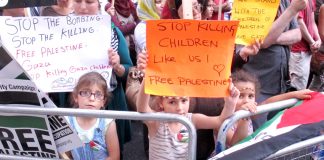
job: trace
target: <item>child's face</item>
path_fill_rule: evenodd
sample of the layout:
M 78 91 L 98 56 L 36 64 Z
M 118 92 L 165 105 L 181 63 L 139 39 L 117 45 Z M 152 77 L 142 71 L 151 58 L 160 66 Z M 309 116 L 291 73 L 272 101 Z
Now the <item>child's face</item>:
M 255 84 L 251 82 L 238 82 L 234 84 L 235 86 L 240 92 L 239 101 L 238 99 L 236 110 L 239 110 L 242 105 L 249 102 L 255 102 L 255 93 L 256 95 L 255 88 Z
M 104 95 L 104 92 L 96 85 L 91 85 L 93 86 L 81 88 L 74 99 L 76 103 L 80 109 L 90 109 L 99 110 L 104 106 L 106 98 Z
M 186 115 L 184 114 L 188 113 L 189 107 L 189 97 L 163 97 L 162 99 L 161 106 L 159 107 L 163 108 L 163 111 L 167 113 L 173 113 L 181 115 Z

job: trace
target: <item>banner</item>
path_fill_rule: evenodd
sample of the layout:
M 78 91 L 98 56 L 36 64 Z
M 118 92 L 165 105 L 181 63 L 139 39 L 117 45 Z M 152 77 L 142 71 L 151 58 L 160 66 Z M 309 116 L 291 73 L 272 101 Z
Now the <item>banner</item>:
M 110 16 L 105 16 L 96 15 L 94 16 L 73 16 L 51 17 L 0 17 L 0 22 L 1 28 L 0 33 L 2 42 L 14 59 L 16 59 L 26 72 L 31 76 L 33 81 L 37 83 L 38 87 L 45 92 L 67 92 L 72 90 L 79 77 L 85 73 L 91 71 L 96 71 L 102 74 L 109 83 L 110 81 L 112 68 L 108 63 L 108 48 L 110 47 L 111 31 Z
M 238 21 L 208 21 L 186 20 L 149 20 L 147 23 L 147 48 L 149 56 L 148 64 L 145 77 L 145 92 L 153 95 L 174 96 L 205 97 L 223 97 L 228 95 L 229 78 L 232 60 L 234 52 L 234 41 L 238 25 Z

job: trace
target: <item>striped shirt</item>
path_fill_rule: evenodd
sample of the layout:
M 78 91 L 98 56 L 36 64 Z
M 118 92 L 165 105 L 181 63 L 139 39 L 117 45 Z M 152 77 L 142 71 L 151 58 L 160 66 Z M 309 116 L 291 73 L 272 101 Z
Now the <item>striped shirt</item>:
M 112 32 L 111 37 L 111 47 L 114 51 L 118 52 L 118 44 L 119 46 L 118 40 L 118 36 L 116 31 L 112 26 L 111 34 Z
M 149 137 L 149 159 L 152 160 L 187 160 L 188 158 L 188 132 L 186 127 L 182 125 L 180 132 L 176 134 L 172 133 L 171 129 L 169 127 L 167 122 L 161 122 L 158 128 L 156 135 L 152 137 Z M 186 116 L 191 122 L 191 118 L 192 114 L 187 114 Z
M 118 52 L 118 49 L 119 41 L 116 29 L 112 26 L 111 29 L 111 48 L 116 52 Z M 117 82 L 118 84 L 116 76 L 114 72 L 112 72 L 112 76 L 110 82 L 109 81 L 110 86 L 109 91 L 112 92 L 117 86 Z

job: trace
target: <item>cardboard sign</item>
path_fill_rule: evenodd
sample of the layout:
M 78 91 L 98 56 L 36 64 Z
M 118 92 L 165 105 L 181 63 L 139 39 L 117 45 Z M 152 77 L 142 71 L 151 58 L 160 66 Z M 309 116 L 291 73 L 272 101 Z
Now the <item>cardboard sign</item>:
M 31 77 L 33 81 L 37 83 L 39 89 L 45 92 L 67 92 L 72 91 L 76 82 L 80 76 L 90 71 L 96 71 L 102 74 L 107 81 L 110 82 L 112 68 L 108 63 L 108 48 L 110 47 L 111 31 L 110 16 L 94 15 L 96 16 L 73 16 L 51 17 L 0 17 L 0 22 L 1 28 L 0 32 L 2 43 L 8 50 L 12 57 L 18 61 L 18 62 Z
M 168 96 L 212 97 L 222 97 L 228 95 L 229 79 L 234 47 L 234 41 L 238 25 L 238 21 L 208 21 L 186 20 L 151 20 L 147 22 L 147 48 L 149 56 L 148 66 L 146 70 L 145 81 L 145 92 L 149 94 Z
M 235 43 L 245 45 L 253 43 L 257 39 L 264 39 L 267 35 L 271 27 L 276 15 L 278 8 L 280 0 L 235 0 L 232 11 L 232 20 L 236 20 L 240 21 Z

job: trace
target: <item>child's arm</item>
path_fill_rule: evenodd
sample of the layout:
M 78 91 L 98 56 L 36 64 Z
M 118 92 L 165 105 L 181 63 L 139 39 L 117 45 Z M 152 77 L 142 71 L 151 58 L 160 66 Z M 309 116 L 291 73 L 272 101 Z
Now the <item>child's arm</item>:
M 249 118 L 245 118 L 247 119 L 241 119 L 238 121 L 233 125 L 237 125 L 236 128 L 230 128 L 227 133 L 226 136 L 226 145 L 230 147 L 237 143 L 249 135 L 249 128 L 250 122 Z
M 221 113 L 220 117 L 221 121 L 221 123 L 226 119 L 232 115 L 235 111 L 235 109 L 240 93 L 240 91 L 236 88 L 232 82 L 231 82 L 229 87 L 230 91 L 230 96 L 224 98 L 225 102 L 223 110 Z
M 230 96 L 225 98 L 225 102 L 224 107 L 220 116 L 215 116 L 211 117 L 201 114 L 193 114 L 192 116 L 192 120 L 196 128 L 201 129 L 214 129 L 218 130 L 219 126 L 220 127 L 224 120 L 231 116 L 234 112 L 235 110 L 235 106 L 239 97 L 240 92 L 239 91 L 231 82 L 229 89 L 230 87 Z
M 150 95 L 146 94 L 144 91 L 145 80 L 144 78 L 141 84 L 139 92 L 137 96 L 136 105 L 138 113 L 139 112 L 153 112 L 149 105 L 149 103 Z M 139 53 L 141 54 L 138 54 L 137 66 L 139 70 L 143 71 L 145 74 L 145 70 L 147 63 L 147 54 Z
M 227 142 L 227 146 L 231 146 L 235 144 L 243 139 L 249 135 L 249 131 L 252 130 L 253 130 L 253 125 L 252 127 L 251 121 L 249 117 L 241 119 L 235 124 L 234 129 L 232 129 L 228 130 L 226 139 L 228 140 Z M 241 110 L 245 110 L 249 111 L 253 113 L 256 113 L 257 109 L 257 103 L 255 102 L 248 102 L 244 104 L 243 104 L 240 106 L 236 106 L 236 111 Z
M 109 157 L 106 158 L 106 160 L 119 160 L 120 158 L 120 153 L 118 137 L 117 132 L 116 125 L 115 121 L 111 121 L 109 125 L 105 135 L 105 139 L 107 147 L 108 153 L 109 153 Z
M 65 160 L 72 159 L 73 159 L 71 152 L 72 151 L 66 151 L 68 152 L 60 153 L 59 156 L 61 159 L 67 159 Z
M 301 100 L 306 99 L 310 99 L 311 97 L 310 93 L 314 92 L 308 89 L 303 89 L 305 90 L 294 91 L 286 93 L 281 94 L 276 96 L 271 97 L 262 102 L 261 104 L 266 104 L 279 101 L 286 100 L 292 98 L 303 99 Z

